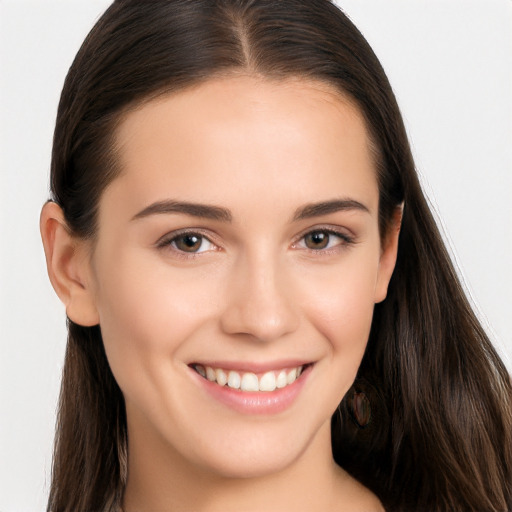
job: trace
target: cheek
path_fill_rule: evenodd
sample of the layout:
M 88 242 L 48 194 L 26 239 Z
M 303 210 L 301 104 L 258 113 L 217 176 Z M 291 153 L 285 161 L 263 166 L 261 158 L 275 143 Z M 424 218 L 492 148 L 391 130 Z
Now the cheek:
M 316 275 L 316 286 L 308 292 L 304 308 L 307 313 L 309 321 L 328 343 L 332 367 L 335 374 L 334 379 L 342 377 L 347 381 L 342 385 L 347 389 L 351 385 L 365 351 L 373 318 L 375 290 L 378 268 L 378 259 L 371 255 L 346 260 L 346 264 L 335 270 L 331 269 L 323 275 Z
M 371 322 L 374 307 L 375 293 L 378 271 L 378 260 L 370 254 L 363 255 L 347 259 L 346 263 L 338 267 L 326 269 L 318 273 L 315 277 L 315 287 L 308 287 L 307 296 L 312 321 L 316 322 L 320 331 L 324 331 L 328 338 L 333 340 L 347 333 L 347 341 L 351 338 L 348 333 L 362 330 L 367 331 Z
M 211 281 L 199 279 L 190 280 L 188 275 L 153 260 L 143 253 L 126 251 L 126 253 L 103 261 L 103 265 L 97 270 L 97 282 L 101 284 L 96 295 L 96 301 L 100 316 L 100 324 L 106 352 L 112 370 L 121 388 L 129 385 L 135 375 L 140 380 L 146 378 L 149 382 L 167 365 L 172 364 L 173 357 L 182 345 L 212 317 L 214 305 L 212 302 L 213 292 Z

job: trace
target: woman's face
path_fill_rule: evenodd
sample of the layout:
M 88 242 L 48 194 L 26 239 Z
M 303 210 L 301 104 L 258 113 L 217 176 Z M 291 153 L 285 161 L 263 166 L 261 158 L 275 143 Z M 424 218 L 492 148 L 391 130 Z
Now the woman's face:
M 164 458 L 229 476 L 255 476 L 282 469 L 312 452 L 330 450 L 330 417 L 353 382 L 366 346 L 375 302 L 383 300 L 394 263 L 394 242 L 381 244 L 378 227 L 378 189 L 364 122 L 356 107 L 321 83 L 296 80 L 275 82 L 243 76 L 211 80 L 196 87 L 155 100 L 126 115 L 116 134 L 122 174 L 107 187 L 100 201 L 98 235 L 90 263 L 88 285 L 94 299 L 108 360 L 126 401 L 131 458 Z

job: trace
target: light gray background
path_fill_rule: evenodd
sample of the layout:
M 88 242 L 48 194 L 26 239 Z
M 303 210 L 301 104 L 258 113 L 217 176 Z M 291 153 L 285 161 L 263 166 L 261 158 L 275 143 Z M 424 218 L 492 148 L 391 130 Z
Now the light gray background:
M 512 200 L 512 2 L 508 0 L 386 0 L 339 0 L 372 45 L 388 73 L 404 115 L 420 173 L 435 210 L 443 220 L 444 229 L 467 286 L 495 344 L 512 370 Z M 65 340 L 65 313 L 48 282 L 38 228 L 39 210 L 47 197 L 52 132 L 58 99 L 64 76 L 86 33 L 109 2 L 97 0 L 0 1 L 0 144 L 0 512 L 44 510 L 49 479 L 55 412 Z

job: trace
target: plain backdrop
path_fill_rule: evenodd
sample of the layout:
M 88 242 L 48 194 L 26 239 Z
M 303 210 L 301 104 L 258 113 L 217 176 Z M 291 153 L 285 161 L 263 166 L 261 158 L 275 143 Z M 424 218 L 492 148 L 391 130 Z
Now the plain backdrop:
M 401 106 L 423 183 L 475 305 L 495 344 L 512 371 L 512 57 L 512 2 L 508 0 L 341 0 L 339 2 L 367 38 L 384 65 Z M 43 511 L 48 490 L 55 412 L 66 336 L 64 309 L 53 292 L 47 277 L 38 226 L 40 208 L 47 198 L 52 134 L 58 100 L 65 74 L 87 31 L 110 2 L 103 0 L 42 0 L 38 1 L 0 0 L 0 150 L 0 512 Z

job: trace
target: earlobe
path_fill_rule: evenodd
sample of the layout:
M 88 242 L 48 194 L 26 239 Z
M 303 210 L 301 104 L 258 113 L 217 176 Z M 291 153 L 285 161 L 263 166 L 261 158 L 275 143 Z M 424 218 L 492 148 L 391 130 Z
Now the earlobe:
M 40 228 L 45 254 L 48 273 L 51 283 L 57 294 L 65 306 L 68 318 L 79 325 L 86 326 L 92 326 L 99 324 L 99 316 L 95 305 L 94 294 L 91 288 L 90 269 L 90 263 L 87 252 L 86 242 L 72 236 L 67 226 L 62 210 L 56 203 L 49 201 L 43 207 L 40 219 Z
M 389 283 L 395 267 L 397 257 L 399 237 L 401 226 L 404 205 L 403 204 L 395 209 L 391 225 L 385 238 L 379 264 L 379 268 L 375 296 L 375 303 L 381 302 L 386 298 Z

